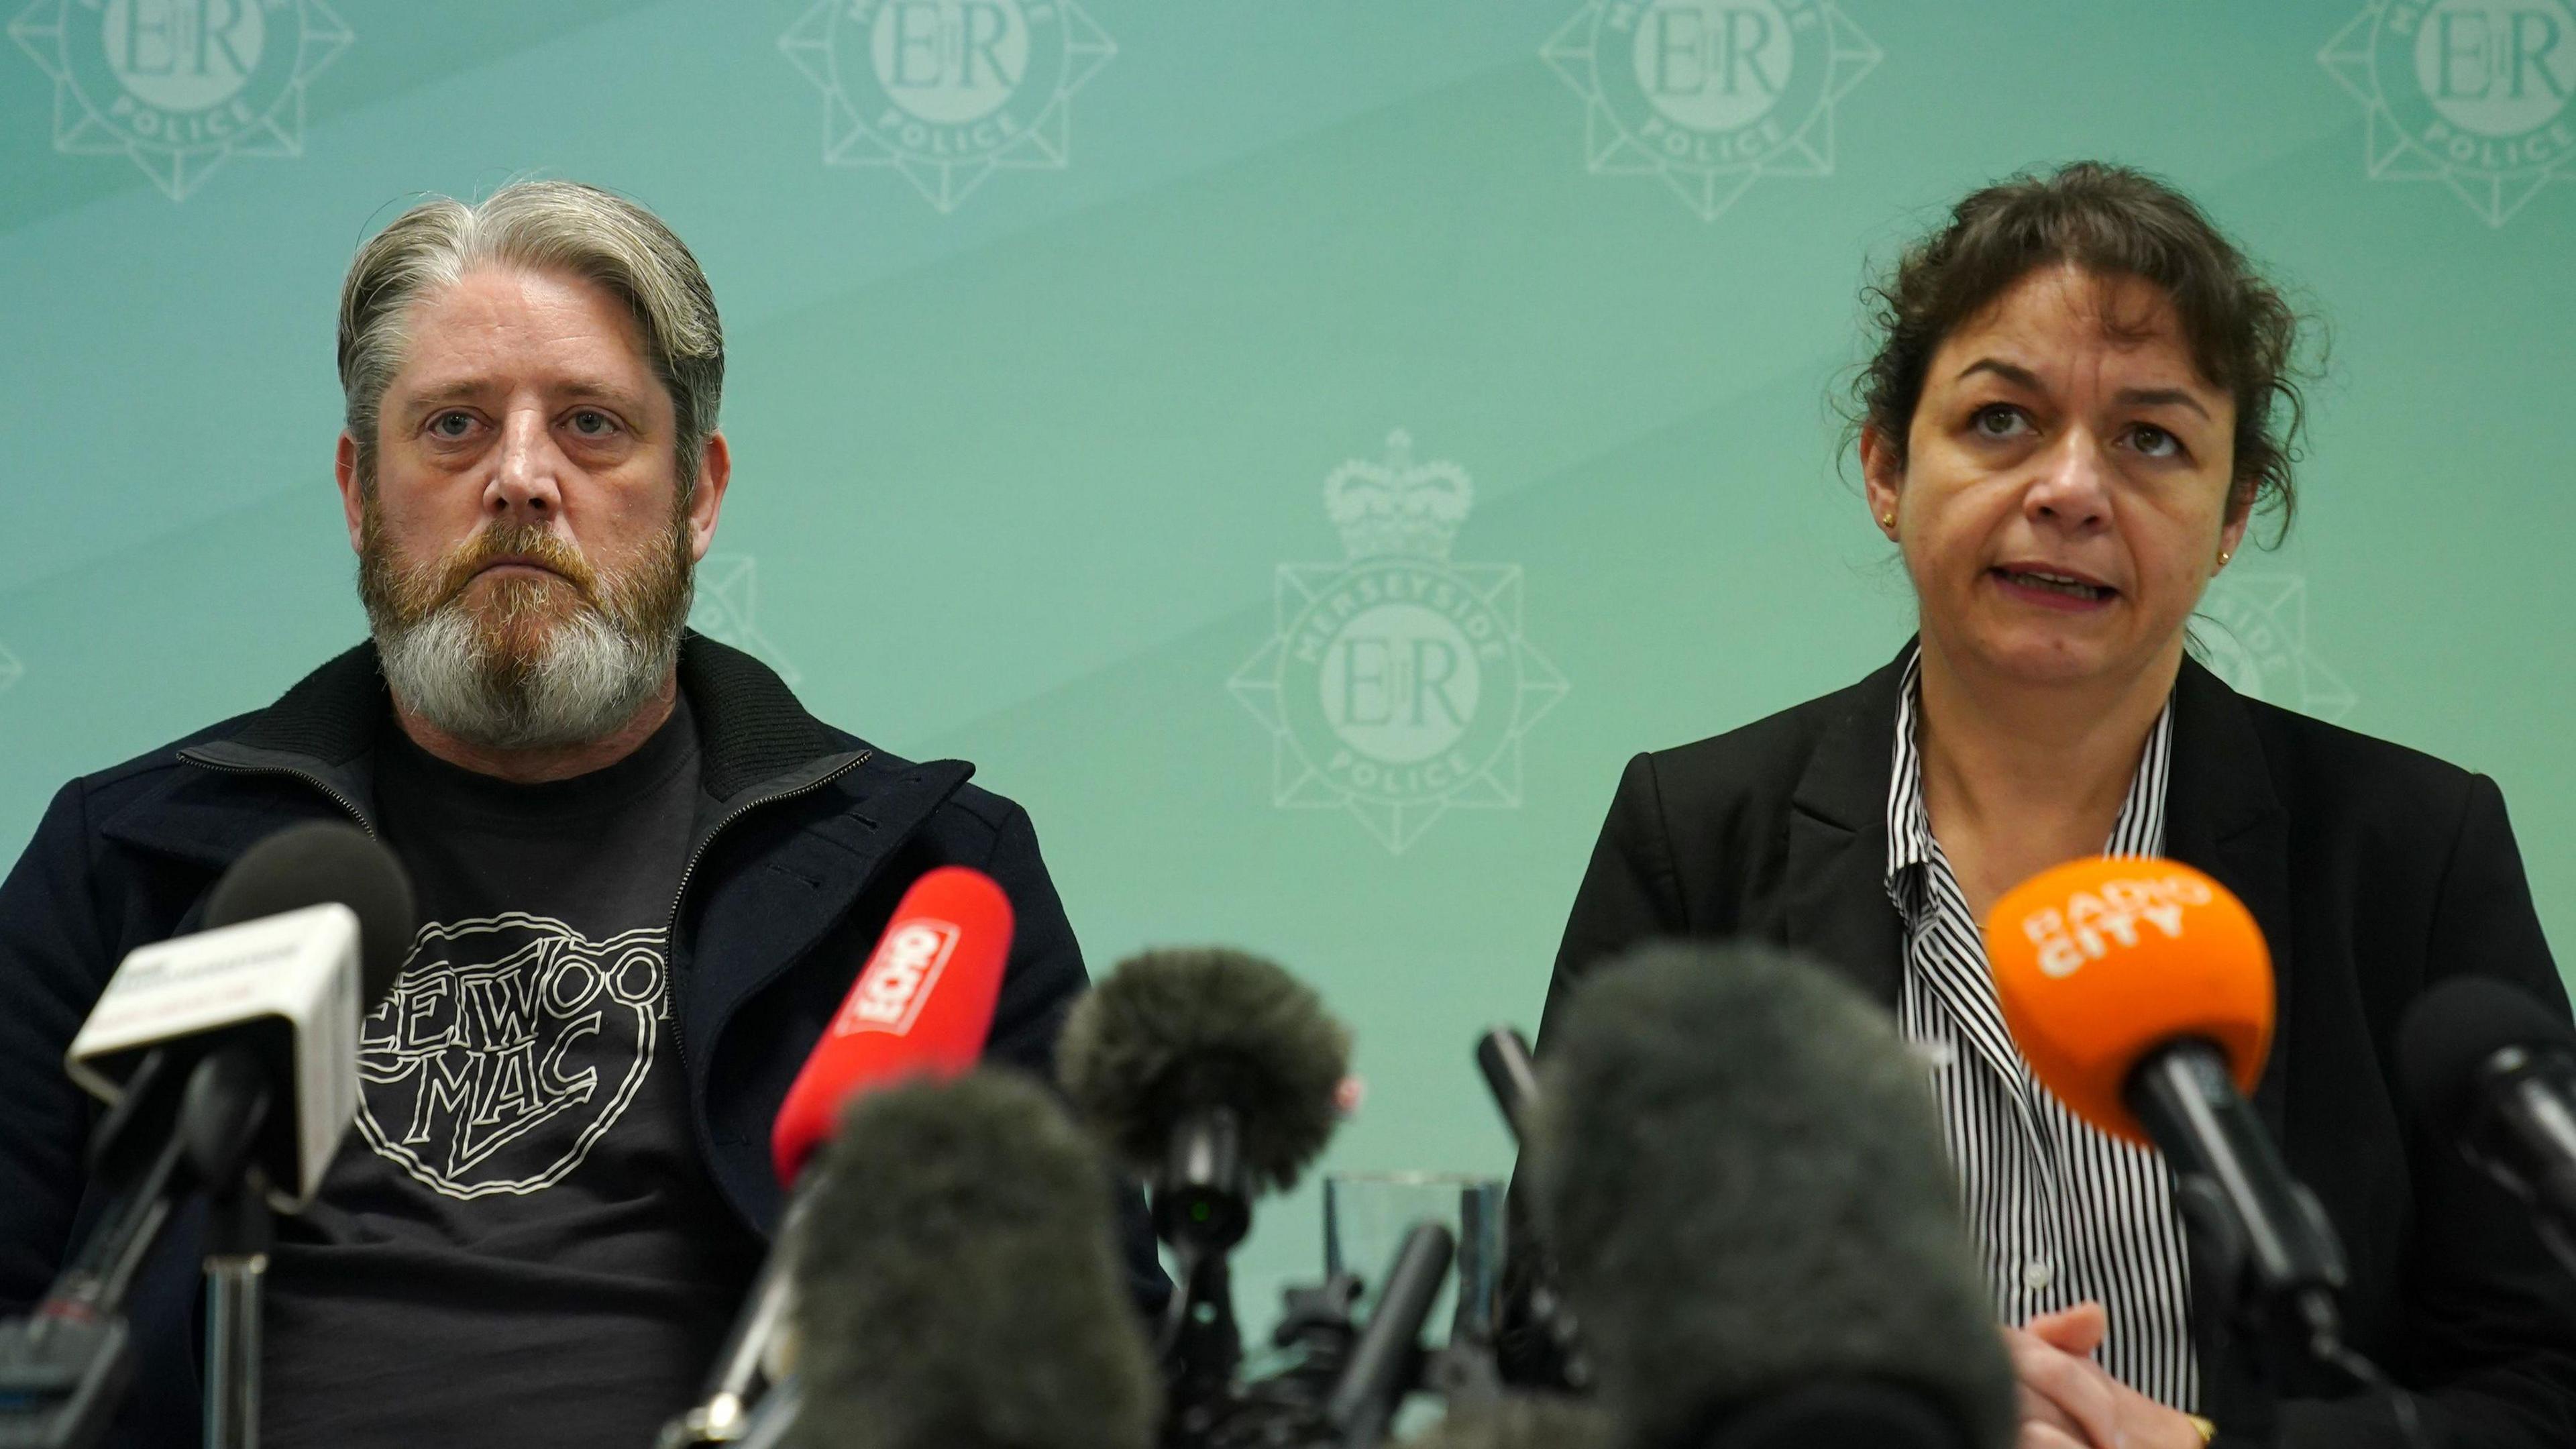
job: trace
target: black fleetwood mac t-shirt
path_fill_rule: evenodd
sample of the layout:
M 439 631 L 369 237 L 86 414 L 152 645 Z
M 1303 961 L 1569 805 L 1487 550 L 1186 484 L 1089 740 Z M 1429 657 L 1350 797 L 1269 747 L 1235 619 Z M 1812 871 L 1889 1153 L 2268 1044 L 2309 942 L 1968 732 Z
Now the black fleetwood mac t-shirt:
M 666 940 L 700 802 L 698 744 L 684 703 L 646 744 L 614 766 L 570 780 L 522 787 L 453 767 L 421 751 L 389 725 L 377 748 L 378 816 L 418 893 L 421 927 L 393 994 L 362 1023 L 359 1116 L 311 1211 L 281 1222 L 268 1285 L 263 1397 L 266 1440 L 277 1448 L 454 1445 L 635 1449 L 694 1395 L 763 1249 L 719 1198 L 695 1144 L 672 1027 Z

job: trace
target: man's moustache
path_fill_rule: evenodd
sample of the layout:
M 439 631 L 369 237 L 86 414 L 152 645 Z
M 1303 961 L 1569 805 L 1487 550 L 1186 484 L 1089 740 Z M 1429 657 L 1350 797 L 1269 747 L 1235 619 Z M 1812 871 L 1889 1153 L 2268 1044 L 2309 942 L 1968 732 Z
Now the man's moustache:
M 473 581 L 491 568 L 504 563 L 518 563 L 541 569 L 573 588 L 584 601 L 597 605 L 599 601 L 596 573 L 578 553 L 551 535 L 508 537 L 488 533 L 468 542 L 446 567 L 432 607 L 442 607 L 458 599 Z

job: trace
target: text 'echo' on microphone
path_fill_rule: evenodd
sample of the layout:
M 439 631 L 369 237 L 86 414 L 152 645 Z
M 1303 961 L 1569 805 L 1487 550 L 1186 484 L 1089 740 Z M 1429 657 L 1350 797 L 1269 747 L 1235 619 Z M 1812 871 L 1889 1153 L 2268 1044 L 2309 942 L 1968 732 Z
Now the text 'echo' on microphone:
M 983 1055 L 1014 936 L 1015 920 L 1008 898 L 993 879 L 970 868 L 946 866 L 925 873 L 903 896 L 846 998 L 794 1081 L 772 1125 L 773 1164 L 782 1186 L 792 1186 L 810 1154 L 830 1134 L 844 1100 L 852 1092 L 915 1074 L 954 1075 L 972 1068 Z
M 978 871 L 952 865 L 927 872 L 906 890 L 772 1119 L 772 1159 L 779 1186 L 788 1196 L 781 1237 L 791 1237 L 806 1208 L 801 1178 L 850 1102 L 862 1094 L 917 1080 L 950 1078 L 975 1067 L 987 1043 L 1014 934 L 1014 914 L 1000 885 Z M 785 1341 L 793 1286 L 789 1252 L 775 1246 L 755 1276 L 697 1400 L 665 1423 L 658 1449 L 739 1442 L 762 1424 L 793 1420 L 801 1390 L 770 1383 L 769 1364 Z

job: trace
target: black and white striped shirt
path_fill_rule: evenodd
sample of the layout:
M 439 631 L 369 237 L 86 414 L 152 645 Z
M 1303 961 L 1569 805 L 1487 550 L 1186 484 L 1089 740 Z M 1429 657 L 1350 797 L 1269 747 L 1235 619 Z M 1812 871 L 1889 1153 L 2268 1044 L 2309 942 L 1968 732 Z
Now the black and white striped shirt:
M 1900 696 L 1888 819 L 1887 888 L 1908 929 L 1899 1021 L 1907 1038 L 1926 1051 L 1970 1230 L 1979 1243 L 2000 1318 L 2011 1324 L 2091 1298 L 2106 1305 L 2110 1327 L 2099 1358 L 2113 1376 L 2170 1407 L 2197 1408 L 2198 1376 L 2189 1336 L 2186 1255 L 2167 1170 L 2158 1154 L 2095 1131 L 2038 1083 L 2015 1047 L 2001 1013 L 1979 927 L 1928 822 L 1918 743 L 1920 651 L 1907 660 Z M 2104 853 L 2114 855 L 2161 854 L 2172 717 L 2170 701 L 2154 725 Z

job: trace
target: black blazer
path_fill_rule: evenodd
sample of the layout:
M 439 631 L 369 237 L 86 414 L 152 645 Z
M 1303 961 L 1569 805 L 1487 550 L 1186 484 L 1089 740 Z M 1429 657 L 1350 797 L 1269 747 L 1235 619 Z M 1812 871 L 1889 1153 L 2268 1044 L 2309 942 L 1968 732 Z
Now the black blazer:
M 2537 920 L 2499 791 L 2492 781 L 2421 754 L 2242 697 L 2187 659 L 2175 693 L 2166 853 L 2219 879 L 2251 908 L 2273 951 L 2279 1001 L 2275 1046 L 2254 1100 L 2293 1169 L 2322 1198 L 2352 1260 L 2346 1324 L 2351 1343 L 2420 1393 L 2434 1444 L 2559 1449 L 2576 1444 L 2576 1286 L 2546 1254 L 2521 1207 L 2466 1166 L 2449 1144 L 2412 1138 L 2395 1100 L 2391 1040 L 2404 1008 L 2433 982 L 2461 973 L 2499 977 L 2566 1014 L 2568 1001 Z M 1751 936 L 1810 952 L 1894 1010 L 1904 962 L 1903 925 L 1885 890 L 1886 821 L 1902 657 L 1858 684 L 1710 740 L 1635 757 L 1627 767 L 1573 909 L 1548 995 L 1548 1018 L 1596 962 L 1646 938 Z M 2280 1442 L 2298 1449 L 2403 1449 L 2389 1410 L 2323 1381 L 2287 1384 Z M 2227 1404 L 2209 1406 L 2225 1430 Z

